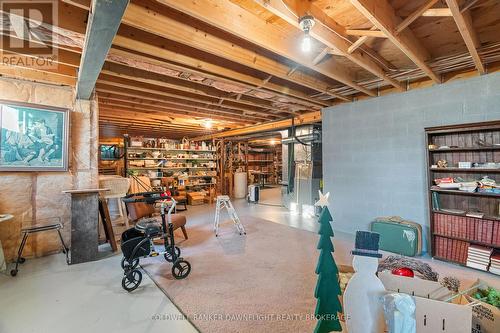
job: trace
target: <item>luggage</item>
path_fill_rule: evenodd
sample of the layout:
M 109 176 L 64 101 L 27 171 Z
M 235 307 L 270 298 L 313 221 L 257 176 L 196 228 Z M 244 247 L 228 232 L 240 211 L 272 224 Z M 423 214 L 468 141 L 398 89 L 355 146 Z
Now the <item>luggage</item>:
M 382 250 L 406 256 L 417 256 L 422 254 L 422 226 L 414 222 L 404 220 L 400 217 L 396 216 L 391 217 L 378 217 L 371 225 L 371 231 L 379 233 L 380 237 L 379 248 Z

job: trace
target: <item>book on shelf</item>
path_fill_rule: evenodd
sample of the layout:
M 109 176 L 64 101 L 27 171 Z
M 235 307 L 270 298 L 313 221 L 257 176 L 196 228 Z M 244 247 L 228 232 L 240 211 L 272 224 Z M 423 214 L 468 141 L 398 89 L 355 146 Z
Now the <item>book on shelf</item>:
M 491 248 L 475 245 L 469 245 L 468 249 L 468 253 L 467 257 L 466 266 L 482 270 L 487 271 L 490 264 L 490 259 L 493 249 Z
M 497 275 L 500 275 L 500 268 L 494 268 L 490 267 L 489 270 L 489 272 Z
M 465 210 L 455 209 L 446 208 L 446 209 L 444 208 L 440 210 L 442 212 L 456 214 L 465 214 L 466 212 Z
M 468 252 L 471 253 L 476 253 L 489 256 L 488 257 L 488 258 L 490 257 L 493 251 L 493 249 L 492 248 L 476 245 L 469 245 Z
M 473 262 L 467 261 L 466 266 L 469 267 L 485 271 L 488 271 L 488 265 L 484 265 L 475 263 Z
M 481 212 L 466 212 L 466 216 L 469 217 L 478 218 L 482 219 L 483 218 L 485 214 Z

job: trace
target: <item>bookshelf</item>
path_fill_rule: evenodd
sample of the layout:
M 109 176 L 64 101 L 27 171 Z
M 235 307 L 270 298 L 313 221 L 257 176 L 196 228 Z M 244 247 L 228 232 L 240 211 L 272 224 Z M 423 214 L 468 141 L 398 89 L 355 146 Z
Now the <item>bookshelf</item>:
M 430 222 L 431 246 L 431 253 L 434 258 L 470 267 L 474 266 L 474 255 L 469 254 L 475 249 L 480 248 L 493 252 L 500 251 L 500 186 L 500 166 L 500 121 L 487 122 L 426 128 L 427 164 Z M 479 261 L 484 260 L 485 266 L 490 258 L 486 255 Z

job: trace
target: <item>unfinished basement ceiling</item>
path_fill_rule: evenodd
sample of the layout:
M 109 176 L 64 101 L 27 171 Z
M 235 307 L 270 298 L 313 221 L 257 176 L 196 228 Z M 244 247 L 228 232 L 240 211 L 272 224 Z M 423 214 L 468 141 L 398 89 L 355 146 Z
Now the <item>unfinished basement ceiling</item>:
M 114 137 L 127 133 L 176 138 L 198 136 L 220 131 L 285 119 L 317 111 L 326 106 L 349 102 L 358 98 L 376 97 L 381 90 L 405 91 L 410 83 L 431 80 L 435 85 L 445 81 L 449 74 L 471 71 L 483 72 L 500 67 L 500 0 L 320 0 L 305 2 L 286 0 L 216 0 L 185 1 L 166 0 L 132 0 L 127 8 L 96 85 L 100 109 L 101 136 Z M 0 75 L 75 86 L 86 32 L 90 0 L 60 0 L 58 26 L 42 25 L 36 33 L 51 39 L 59 51 L 57 69 L 39 70 L 1 65 Z M 297 26 L 297 16 L 301 13 L 313 14 L 317 24 L 310 33 L 314 39 L 311 52 L 305 54 L 300 47 L 304 34 Z M 406 27 L 398 29 L 407 18 L 411 18 Z M 0 19 L 8 20 L 7 13 L 2 13 Z M 204 125 L 211 120 L 211 129 Z M 375 4 L 378 11 L 372 16 Z M 303 9 L 298 4 L 309 4 Z M 471 40 L 477 44 L 471 48 Z M 459 25 L 464 21 L 472 24 Z

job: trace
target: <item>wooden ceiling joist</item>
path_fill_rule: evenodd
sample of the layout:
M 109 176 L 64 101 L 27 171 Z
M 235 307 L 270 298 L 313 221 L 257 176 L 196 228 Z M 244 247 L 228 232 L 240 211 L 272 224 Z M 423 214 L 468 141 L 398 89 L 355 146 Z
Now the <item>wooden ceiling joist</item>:
M 427 9 L 422 15 L 422 16 L 427 17 L 450 17 L 452 16 L 451 12 L 449 8 L 429 8 L 431 9 Z
M 137 104 L 133 102 L 129 101 L 119 101 L 103 98 L 99 102 L 105 105 L 128 108 L 133 109 L 138 111 L 151 109 L 156 110 L 172 111 L 176 109 L 166 105 L 158 104 Z M 255 115 L 249 116 L 241 113 L 223 112 L 213 112 L 210 114 L 205 114 L 205 117 L 210 117 L 210 115 L 218 115 L 222 116 L 227 120 L 237 121 L 239 120 L 243 122 L 247 121 L 250 122 L 256 122 L 269 121 L 277 118 L 268 117 L 270 118 Z M 183 107 L 178 110 L 184 110 L 194 112 L 197 110 L 187 107 Z M 204 114 L 201 112 L 200 116 Z
M 240 121 L 247 119 L 257 121 L 254 115 L 247 114 L 242 118 L 243 113 L 239 113 L 237 110 L 233 110 L 226 108 L 217 108 L 210 105 L 196 102 L 189 100 L 177 99 L 171 98 L 165 99 L 164 96 L 121 88 L 114 91 L 114 87 L 102 85 L 98 82 L 97 86 L 97 90 L 102 98 L 131 101 L 138 104 L 153 105 L 161 105 L 169 108 L 172 110 L 183 110 L 186 108 L 189 110 L 196 110 L 198 117 L 201 117 L 225 120 L 230 119 L 234 121 L 239 119 Z M 178 114 L 184 114 L 179 112 Z
M 89 99 L 94 89 L 96 81 L 98 77 L 112 43 L 112 41 L 116 34 L 120 25 L 122 17 L 130 0 L 92 0 L 92 8 L 89 15 L 84 45 L 80 64 L 76 90 L 77 90 L 77 97 L 81 99 Z
M 230 101 L 243 106 L 251 108 L 255 108 L 255 112 L 264 113 L 268 113 L 267 109 L 287 114 L 293 114 L 293 112 L 282 108 L 277 108 L 273 105 L 273 101 L 256 98 L 252 96 L 244 96 L 237 100 L 232 93 L 223 91 L 213 87 L 187 79 L 183 79 L 145 71 L 118 64 L 106 63 L 101 72 L 103 74 L 149 84 L 157 85 L 168 88 L 175 89 L 181 91 Z M 308 109 L 304 105 L 303 109 Z
M 237 119 L 229 117 L 215 116 L 208 117 L 195 111 L 187 111 L 183 109 L 173 109 L 169 110 L 164 108 L 160 108 L 150 109 L 147 107 L 141 109 L 107 105 L 108 104 L 100 104 L 101 111 L 122 112 L 141 112 L 147 115 L 165 115 L 175 117 L 191 117 L 194 119 L 202 120 L 208 118 L 212 119 L 216 121 L 222 121 L 226 124 L 237 124 L 241 126 L 251 125 L 259 122 L 252 120 L 240 119 L 242 118 Z
M 417 19 L 422 16 L 422 14 L 429 9 L 440 0 L 428 0 L 424 3 L 411 14 L 407 17 L 397 26 L 396 31 L 398 34 L 406 28 Z
M 213 54 L 272 75 L 330 95 L 343 100 L 352 100 L 348 97 L 329 92 L 333 86 L 314 76 L 297 71 L 288 77 L 287 73 L 291 70 L 289 66 L 253 51 L 237 45 L 227 40 L 208 33 L 190 25 L 186 22 L 179 22 L 155 10 L 142 7 L 131 2 L 123 19 L 124 23 L 133 27 L 180 43 L 189 45 L 208 53 Z M 235 31 L 239 28 L 242 36 L 255 28 L 251 23 L 257 23 L 261 27 L 267 28 L 267 24 L 260 20 L 254 21 L 256 19 L 233 4 L 228 2 L 224 2 L 224 10 L 229 5 L 237 12 L 227 18 L 227 13 L 221 12 L 219 8 L 207 8 L 207 12 L 203 12 L 204 22 L 212 22 L 214 27 L 221 26 L 220 19 L 224 17 L 231 23 L 227 27 L 232 30 L 232 35 L 238 35 Z M 191 7 L 191 2 L 181 1 L 173 1 L 168 3 L 169 6 L 175 6 L 179 10 L 194 17 L 202 15 L 196 13 L 198 3 L 193 3 L 194 9 L 183 11 L 183 6 Z M 337 66 L 329 69 L 325 66 L 324 72 L 333 75 L 336 70 L 340 75 L 349 76 Z M 271 48 L 276 49 L 286 41 L 291 44 L 290 36 L 284 36 L 278 43 Z M 234 18 L 241 15 L 250 18 L 255 22 L 247 22 L 242 18 L 238 20 L 238 28 Z M 305 63 L 309 66 L 310 62 L 301 55 L 299 63 Z M 272 36 L 270 32 L 263 31 L 266 36 Z M 345 82 L 352 84 L 352 76 Z M 357 90 L 367 90 L 356 85 Z M 257 31 L 251 35 L 257 35 Z M 244 35 L 244 39 L 249 39 Z
M 232 130 L 201 136 L 193 138 L 193 140 L 208 140 L 216 138 L 225 137 L 230 137 L 271 131 L 284 129 L 292 126 L 292 118 L 270 122 L 264 124 L 260 124 Z M 300 125 L 307 124 L 316 123 L 321 121 L 321 112 L 310 112 L 300 116 L 295 117 L 293 121 L 294 125 Z
M 363 45 L 369 38 L 369 36 L 362 36 L 356 40 L 348 49 L 348 53 L 352 53 L 357 49 Z M 374 26 L 369 30 L 376 30 L 378 29 Z
M 395 33 L 396 29 L 402 20 L 396 15 L 394 9 L 387 0 L 349 0 L 355 7 L 380 30 L 384 32 L 391 41 L 404 53 L 423 71 L 436 83 L 442 82 L 437 74 L 433 72 L 426 62 L 430 59 L 430 55 L 413 33 L 409 27 L 398 34 Z
M 347 29 L 346 31 L 346 35 L 355 36 L 363 36 L 379 38 L 387 38 L 387 37 L 382 31 L 369 29 L 368 30 L 364 29 Z
M 174 95 L 165 92 L 159 89 L 157 90 L 146 87 L 142 87 L 110 81 L 97 81 L 97 91 L 116 93 L 137 97 L 137 93 L 146 93 L 145 98 L 150 99 L 156 99 L 173 108 L 182 108 L 187 107 L 191 109 L 195 109 L 199 114 L 208 117 L 212 114 L 217 115 L 225 115 L 235 117 L 239 117 L 239 114 L 243 114 L 247 117 L 254 117 L 259 115 L 251 111 L 243 109 L 243 110 L 231 105 L 225 105 L 217 106 L 217 103 L 187 96 L 179 95 Z M 274 117 L 274 115 L 270 113 L 266 117 Z M 166 100 L 164 100 L 165 97 L 170 97 Z
M 481 44 L 472 24 L 472 19 L 469 11 L 461 11 L 457 0 L 446 0 L 447 5 L 451 11 L 453 18 L 463 39 L 472 58 L 477 69 L 480 74 L 485 74 L 485 68 L 482 62 L 477 50 L 481 45 Z
M 117 76 L 102 74 L 98 82 L 100 82 L 117 87 L 124 87 L 135 90 L 143 90 L 154 93 L 160 93 L 165 96 L 169 95 L 174 98 L 187 99 L 194 101 L 208 104 L 219 107 L 223 112 L 224 108 L 231 109 L 232 111 L 236 110 L 250 114 L 258 114 L 266 116 L 273 116 L 272 112 L 275 108 L 268 108 L 267 111 L 263 108 L 258 109 L 253 106 L 239 104 L 235 97 L 219 97 L 189 92 L 169 87 L 159 82 L 149 80 L 125 76 Z M 221 98 L 224 104 L 218 104 Z
M 24 80 L 61 85 L 76 86 L 76 78 L 47 71 L 34 68 L 18 67 L 0 64 L 0 76 Z
M 106 103 L 101 103 L 100 106 L 108 108 L 113 109 L 121 109 L 130 111 L 141 112 L 141 111 L 146 113 L 150 111 L 163 112 L 168 115 L 183 113 L 190 116 L 204 118 L 210 118 L 216 120 L 218 119 L 223 120 L 236 122 L 239 121 L 243 124 L 248 124 L 261 122 L 266 121 L 270 121 L 270 119 L 261 120 L 261 119 L 253 117 L 252 118 L 246 117 L 242 117 L 235 114 L 214 113 L 213 116 L 208 115 L 201 113 L 195 108 L 186 107 L 180 108 L 172 108 L 165 105 L 152 106 L 136 105 L 129 105 L 125 103 L 118 103 L 108 102 Z M 217 116 L 219 117 L 212 117 Z
M 151 57 L 146 57 L 136 53 L 119 49 L 114 49 L 110 51 L 111 57 L 108 57 L 108 61 L 113 61 L 113 56 L 118 55 L 133 60 L 137 60 L 165 66 L 180 72 L 185 72 L 207 78 L 213 80 L 246 87 L 247 89 L 276 94 L 277 97 L 284 98 L 296 103 L 317 107 L 330 106 L 331 103 L 311 98 L 305 93 L 297 89 L 283 86 L 268 81 L 264 83 L 261 79 L 228 68 L 186 55 L 140 41 L 121 36 L 117 36 L 114 41 L 115 45 L 146 54 Z M 156 58 L 162 58 L 158 61 Z
M 312 15 L 319 23 L 314 26 L 310 32 L 311 36 L 327 46 L 335 50 L 340 54 L 364 69 L 400 90 L 404 90 L 404 86 L 398 81 L 389 77 L 381 67 L 369 56 L 358 49 L 349 53 L 349 47 L 353 44 L 348 38 L 346 30 L 311 2 L 305 2 L 297 0 L 285 0 L 286 5 L 280 0 L 255 0 L 260 4 L 278 16 L 299 29 L 298 17 L 308 13 Z M 370 96 L 376 96 L 376 92 L 365 88 L 362 91 Z M 328 64 L 325 60 L 324 64 Z
M 107 94 L 99 93 L 99 99 L 105 104 L 121 103 L 128 105 L 132 104 L 139 108 L 142 106 L 146 108 L 150 106 L 162 108 L 163 107 L 167 108 L 168 112 L 174 109 L 184 110 L 184 107 L 190 108 L 190 105 L 180 105 L 170 102 L 165 102 L 161 103 L 155 102 L 145 99 L 141 99 L 129 98 L 115 94 Z M 273 117 L 266 118 L 253 115 L 246 115 L 236 111 L 233 113 L 219 113 L 218 110 L 213 110 L 201 107 L 194 107 L 198 110 L 199 114 L 198 118 L 206 118 L 211 117 L 216 120 L 216 119 L 237 121 L 248 122 L 268 121 L 277 118 Z M 186 110 L 192 110 L 192 108 Z

